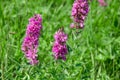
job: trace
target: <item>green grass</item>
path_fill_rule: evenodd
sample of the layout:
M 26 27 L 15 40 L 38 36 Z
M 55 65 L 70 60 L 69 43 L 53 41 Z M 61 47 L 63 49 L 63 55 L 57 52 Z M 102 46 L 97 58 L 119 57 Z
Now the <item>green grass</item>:
M 87 18 L 86 19 L 85 24 L 85 28 L 82 30 L 77 30 L 77 34 L 75 29 L 70 29 L 69 25 L 72 22 L 71 17 L 71 12 L 72 4 L 74 0 L 0 0 L 0 80 L 119 80 L 120 78 L 120 0 L 107 0 L 108 5 L 107 7 L 103 7 L 99 6 L 97 0 L 93 0 L 93 1 L 90 5 L 90 11 Z M 43 21 L 43 28 L 41 36 L 39 40 L 39 47 L 38 54 L 39 64 L 35 66 L 32 66 L 28 64 L 26 59 L 24 56 L 23 52 L 21 50 L 21 46 L 25 33 L 26 27 L 28 23 L 28 19 L 36 13 L 38 13 L 42 15 Z M 69 51 L 67 57 L 66 55 L 67 59 L 66 61 L 58 60 L 56 62 L 52 56 L 52 54 L 51 50 L 54 39 L 53 38 L 54 33 L 62 26 L 64 26 L 65 30 L 69 37 L 67 43 Z

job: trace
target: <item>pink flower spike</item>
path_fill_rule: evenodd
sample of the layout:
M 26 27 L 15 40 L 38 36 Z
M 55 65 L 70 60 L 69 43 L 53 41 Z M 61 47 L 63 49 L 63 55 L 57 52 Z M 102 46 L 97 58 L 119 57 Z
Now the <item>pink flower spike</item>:
M 41 29 L 42 29 L 42 20 L 41 15 L 37 14 L 35 15 L 31 18 L 29 19 L 29 23 L 26 30 L 26 35 L 22 44 L 22 48 L 21 48 L 24 53 L 26 57 L 29 61 L 30 64 L 33 65 L 37 64 L 39 61 L 37 60 L 37 56 L 39 56 L 35 53 L 37 53 L 38 43 L 39 38 Z
M 54 54 L 53 55 L 56 60 L 59 59 L 67 60 L 66 59 L 65 55 L 66 55 L 68 51 L 67 50 L 66 42 L 67 40 L 67 36 L 63 31 L 63 29 L 59 29 L 55 34 L 54 37 L 55 41 L 53 46 L 52 51 Z
M 84 21 L 85 21 L 86 16 L 88 15 L 88 12 L 89 12 L 89 5 L 88 5 L 88 0 L 75 0 L 73 4 L 71 15 L 73 19 L 75 24 L 78 24 L 78 25 L 74 25 L 75 28 L 81 28 L 82 27 L 83 28 L 84 27 Z M 70 25 L 73 26 L 73 25 Z M 72 28 L 72 27 L 71 28 Z

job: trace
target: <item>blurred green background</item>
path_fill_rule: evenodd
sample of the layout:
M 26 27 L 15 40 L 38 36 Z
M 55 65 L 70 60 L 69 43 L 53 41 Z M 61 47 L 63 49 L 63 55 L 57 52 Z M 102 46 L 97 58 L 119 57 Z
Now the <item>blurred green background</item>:
M 106 0 L 108 5 L 105 7 L 101 7 L 97 1 L 98 0 L 93 0 L 93 1 L 89 3 L 90 9 L 90 11 L 87 17 L 85 22 L 85 26 L 83 30 L 79 30 L 73 29 L 70 28 L 70 23 L 72 23 L 71 14 L 71 10 L 74 0 L 0 0 L 0 80 L 120 80 L 120 0 Z M 43 28 L 42 33 L 39 39 L 38 59 L 40 61 L 38 65 L 34 66 L 29 65 L 22 51 L 21 50 L 21 46 L 25 33 L 26 27 L 28 23 L 28 19 L 37 13 L 42 15 L 43 21 Z M 67 42 L 68 48 L 67 60 L 66 61 L 60 60 L 55 61 L 52 55 L 53 54 L 51 51 L 54 40 L 53 36 L 56 31 L 63 26 L 64 26 L 65 30 L 69 37 Z

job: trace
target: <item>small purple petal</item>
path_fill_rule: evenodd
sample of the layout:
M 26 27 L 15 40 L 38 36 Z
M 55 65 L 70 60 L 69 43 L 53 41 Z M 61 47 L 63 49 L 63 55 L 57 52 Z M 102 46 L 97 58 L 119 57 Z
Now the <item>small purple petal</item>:
M 105 0 L 98 0 L 98 1 L 101 7 L 102 6 L 107 6 L 107 2 L 106 4 Z

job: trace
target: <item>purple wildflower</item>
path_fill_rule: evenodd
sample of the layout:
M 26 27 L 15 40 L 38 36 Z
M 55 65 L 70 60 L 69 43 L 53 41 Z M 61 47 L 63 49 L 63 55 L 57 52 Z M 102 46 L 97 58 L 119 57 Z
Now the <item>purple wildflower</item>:
M 26 30 L 26 35 L 23 42 L 22 46 L 22 50 L 25 54 L 26 58 L 29 60 L 30 64 L 34 65 L 38 63 L 37 56 L 36 52 L 37 54 L 38 42 L 40 34 L 40 30 L 42 29 L 42 20 L 41 15 L 37 14 L 36 15 L 29 19 L 29 23 Z
M 73 4 L 72 11 L 72 13 L 71 14 L 73 19 L 75 23 L 74 23 L 76 28 L 83 28 L 84 26 L 84 21 L 86 17 L 87 16 L 89 11 L 88 0 L 75 0 Z
M 63 58 L 61 59 L 66 60 L 65 54 L 66 55 L 68 51 L 67 50 L 66 42 L 67 40 L 67 35 L 63 32 L 63 28 L 61 29 L 60 29 L 55 33 L 54 37 L 55 41 L 53 46 L 52 51 L 54 53 L 54 57 L 57 61 L 57 59 L 60 59 Z

